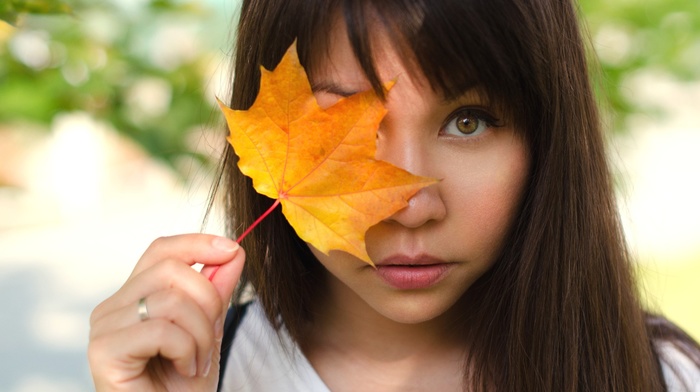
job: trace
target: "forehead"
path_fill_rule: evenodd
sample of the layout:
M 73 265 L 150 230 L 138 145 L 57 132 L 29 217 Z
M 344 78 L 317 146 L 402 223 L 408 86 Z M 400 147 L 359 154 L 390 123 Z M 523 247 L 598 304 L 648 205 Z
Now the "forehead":
M 377 2 L 368 0 L 336 1 L 325 2 L 318 12 L 306 19 L 298 45 L 301 59 L 312 82 L 320 84 L 335 79 L 349 85 L 354 89 L 365 90 L 370 87 L 384 100 L 383 83 L 397 77 L 410 80 L 418 87 L 427 87 L 446 101 L 456 100 L 470 90 L 477 90 L 483 102 L 498 108 L 505 116 L 514 119 L 525 119 L 525 113 L 518 107 L 524 100 L 522 88 L 525 80 L 531 79 L 527 72 L 529 61 L 524 65 L 515 59 L 524 58 L 529 50 L 520 44 L 528 39 L 512 28 L 517 19 L 504 21 L 487 0 L 456 1 L 451 0 L 434 2 L 391 0 Z
M 346 95 L 370 89 L 374 87 L 366 68 L 361 62 L 369 65 L 381 84 L 401 79 L 401 83 L 410 83 L 417 87 L 430 85 L 418 65 L 413 59 L 413 54 L 401 50 L 402 43 L 397 43 L 385 26 L 375 21 L 371 23 L 368 31 L 369 35 L 369 50 L 365 53 L 360 53 L 358 57 L 351 43 L 346 22 L 341 16 L 336 16 L 329 29 L 322 49 L 313 55 L 314 60 L 308 68 L 310 80 L 314 91 L 324 90 L 341 95 Z

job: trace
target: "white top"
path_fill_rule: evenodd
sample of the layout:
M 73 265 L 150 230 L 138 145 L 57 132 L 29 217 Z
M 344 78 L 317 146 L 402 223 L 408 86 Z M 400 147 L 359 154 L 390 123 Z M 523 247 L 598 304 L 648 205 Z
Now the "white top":
M 310 364 L 297 345 L 293 343 L 286 330 L 282 329 L 278 335 L 267 319 L 261 306 L 258 301 L 253 301 L 249 306 L 235 335 L 224 374 L 222 392 L 241 392 L 245 391 L 258 392 L 284 392 L 291 391 L 326 392 L 330 391 Z
M 668 392 L 696 392 L 700 391 L 700 369 L 684 354 L 679 349 L 667 342 L 661 342 L 658 346 L 661 358 L 662 370 L 668 386 Z
M 330 391 L 310 364 L 297 345 L 292 342 L 284 327 L 280 332 L 279 337 L 268 321 L 258 301 L 253 301 L 249 306 L 233 341 L 225 371 L 222 392 L 293 392 L 297 391 L 312 392 L 326 392 Z M 700 371 L 689 358 L 671 344 L 661 342 L 659 346 L 662 362 L 662 369 L 668 385 L 668 392 L 700 392 Z

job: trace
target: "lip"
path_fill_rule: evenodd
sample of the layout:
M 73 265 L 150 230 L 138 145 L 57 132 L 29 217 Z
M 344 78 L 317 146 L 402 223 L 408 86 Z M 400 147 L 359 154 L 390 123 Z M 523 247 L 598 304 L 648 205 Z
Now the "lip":
M 431 256 L 425 255 L 414 256 L 400 255 L 395 255 L 382 260 L 376 264 L 376 272 L 383 281 L 394 288 L 401 290 L 415 290 L 428 288 L 436 284 L 443 279 L 451 268 L 453 264 Z

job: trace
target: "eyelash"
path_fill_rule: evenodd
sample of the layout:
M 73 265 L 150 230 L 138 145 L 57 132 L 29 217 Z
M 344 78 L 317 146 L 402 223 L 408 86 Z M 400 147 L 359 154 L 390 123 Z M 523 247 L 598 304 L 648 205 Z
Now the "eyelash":
M 470 107 L 460 107 L 449 115 L 443 124 L 440 129 L 440 134 L 446 136 L 450 136 L 458 138 L 475 138 L 479 136 L 490 128 L 503 126 L 496 117 L 481 109 Z M 461 133 L 461 134 L 447 133 L 446 129 L 451 126 L 458 127 L 458 124 L 454 123 L 460 118 L 475 117 L 478 122 L 477 127 L 473 134 Z M 486 127 L 480 130 L 478 130 L 482 127 Z M 456 132 L 460 133 L 458 129 Z

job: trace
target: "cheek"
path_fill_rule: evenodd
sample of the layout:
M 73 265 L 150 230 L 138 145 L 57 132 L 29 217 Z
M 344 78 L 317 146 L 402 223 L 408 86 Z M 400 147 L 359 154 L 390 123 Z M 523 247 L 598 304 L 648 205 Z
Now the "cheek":
M 471 167 L 470 173 L 446 185 L 452 189 L 446 190 L 451 196 L 451 206 L 458 221 L 458 230 L 464 234 L 463 238 L 472 245 L 473 249 L 477 249 L 489 255 L 494 255 L 501 247 L 503 239 L 510 228 L 518 212 L 529 169 L 529 161 L 524 147 L 518 145 L 499 154 L 491 154 L 490 159 L 481 159 Z

